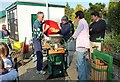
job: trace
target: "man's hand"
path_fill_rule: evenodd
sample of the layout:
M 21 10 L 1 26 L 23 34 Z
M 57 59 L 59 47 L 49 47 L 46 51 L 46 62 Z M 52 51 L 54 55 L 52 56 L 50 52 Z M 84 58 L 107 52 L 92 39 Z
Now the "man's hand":
M 58 32 L 59 30 L 51 27 L 50 30 L 53 32 Z
M 89 30 L 92 31 L 92 28 Z
M 72 38 L 71 36 L 69 40 L 74 40 L 73 36 Z
M 43 32 L 43 33 L 47 31 L 50 26 L 48 25 L 46 25 L 46 27 Z

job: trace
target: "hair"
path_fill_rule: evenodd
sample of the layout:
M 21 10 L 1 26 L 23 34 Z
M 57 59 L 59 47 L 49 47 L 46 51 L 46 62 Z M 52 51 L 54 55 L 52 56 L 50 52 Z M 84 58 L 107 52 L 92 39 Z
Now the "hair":
M 4 69 L 4 62 L 0 56 L 0 69 Z
M 6 26 L 4 23 L 2 26 L 2 29 L 7 29 L 5 28 Z
M 62 17 L 61 20 L 64 21 L 68 22 L 68 17 L 66 15 Z
M 40 11 L 40 12 L 37 13 L 37 17 L 39 14 L 44 14 L 44 13 Z
M 75 13 L 76 17 L 75 18 L 79 17 L 80 19 L 84 18 L 84 13 L 82 11 L 78 11 Z
M 9 54 L 9 49 L 6 43 L 1 42 L 0 45 L 0 55 L 4 55 L 2 56 L 7 57 Z
M 100 17 L 99 16 L 99 12 L 95 11 L 90 14 L 92 15 Z
M 67 21 L 71 24 L 74 22 L 71 20 Z

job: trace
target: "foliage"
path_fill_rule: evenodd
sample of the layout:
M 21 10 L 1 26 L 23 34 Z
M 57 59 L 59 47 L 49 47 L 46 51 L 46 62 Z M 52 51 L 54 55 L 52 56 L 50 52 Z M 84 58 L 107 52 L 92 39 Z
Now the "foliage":
M 77 4 L 77 6 L 76 6 L 74 11 L 72 15 L 72 20 L 76 19 L 75 18 L 75 13 L 80 10 L 81 11 L 83 11 L 83 6 L 81 4 Z
M 92 4 L 92 3 L 89 4 L 90 8 L 88 10 L 84 8 L 81 4 L 77 4 L 74 10 L 72 7 L 71 9 L 68 3 L 66 3 L 65 12 L 65 13 L 68 17 L 69 19 L 74 21 L 75 17 L 75 13 L 80 10 L 84 12 L 84 16 L 90 26 L 91 21 L 92 23 L 91 18 L 91 13 L 96 10 L 97 11 L 100 13 L 101 13 L 103 14 L 101 15 L 106 14 L 107 11 L 105 9 L 105 4 L 99 3 Z M 77 24 L 76 22 L 74 25 L 76 30 Z
M 120 53 L 120 35 L 112 37 L 108 36 L 108 33 L 103 44 L 103 49 L 104 47 L 103 51 L 105 51 L 109 53 L 114 52 Z
M 109 29 L 113 32 L 114 36 L 120 35 L 120 1 L 118 2 L 110 2 L 109 5 L 108 18 L 108 25 Z
M 84 17 L 87 21 L 89 25 L 90 25 L 92 21 L 91 18 L 91 12 L 89 10 L 85 10 L 84 13 Z
M 107 13 L 106 12 L 104 9 L 105 9 L 105 4 L 103 3 L 104 4 L 100 3 L 94 3 L 96 4 L 89 3 L 90 8 L 89 9 L 90 12 L 97 11 L 99 12 L 101 16 Z
M 71 21 L 72 17 L 72 13 L 74 12 L 74 9 L 72 7 L 71 9 L 69 5 L 67 1 L 65 8 L 65 16 L 66 14 Z

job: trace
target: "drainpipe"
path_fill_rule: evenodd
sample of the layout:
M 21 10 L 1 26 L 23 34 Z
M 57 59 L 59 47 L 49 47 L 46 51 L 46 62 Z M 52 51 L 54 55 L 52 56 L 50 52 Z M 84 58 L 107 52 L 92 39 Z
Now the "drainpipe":
M 50 19 L 49 18 L 49 9 L 48 4 L 48 0 L 46 0 L 46 20 Z

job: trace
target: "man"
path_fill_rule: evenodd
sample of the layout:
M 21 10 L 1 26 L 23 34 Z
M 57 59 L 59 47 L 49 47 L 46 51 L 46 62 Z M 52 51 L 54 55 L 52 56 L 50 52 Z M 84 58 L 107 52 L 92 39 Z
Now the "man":
M 44 18 L 44 13 L 42 12 L 38 12 L 37 14 L 37 18 L 34 23 L 33 28 L 33 43 L 34 49 L 36 53 L 37 57 L 37 66 L 36 64 L 37 72 L 35 73 L 41 74 L 45 74 L 46 72 L 42 70 L 42 67 L 43 63 L 42 65 L 43 59 L 42 50 L 42 46 L 41 41 L 43 37 L 44 36 L 42 30 L 43 32 L 42 25 L 43 27 L 43 22 L 42 22 Z
M 86 57 L 87 53 L 89 46 L 90 48 L 89 39 L 89 29 L 87 21 L 84 19 L 84 13 L 82 11 L 78 11 L 75 13 L 76 17 L 75 17 L 78 22 L 78 25 L 76 30 L 72 37 L 75 39 L 76 39 L 76 56 L 77 60 L 78 72 L 78 79 L 79 81 L 86 80 L 87 80 L 87 72 Z
M 105 34 L 106 24 L 104 20 L 103 20 L 99 17 L 99 13 L 95 11 L 96 12 L 91 13 L 91 17 L 93 21 L 92 25 L 91 23 L 89 30 L 90 29 L 89 31 L 90 35 L 90 42 L 91 40 L 90 45 L 90 51 L 91 55 L 93 52 L 93 48 L 94 46 L 98 46 L 98 50 L 102 51 L 101 50 L 101 40 L 97 40 L 97 38 L 105 39 L 104 38 Z

